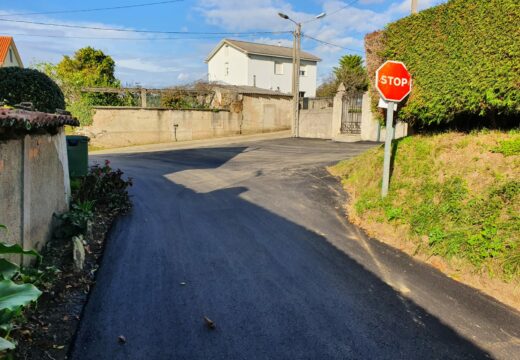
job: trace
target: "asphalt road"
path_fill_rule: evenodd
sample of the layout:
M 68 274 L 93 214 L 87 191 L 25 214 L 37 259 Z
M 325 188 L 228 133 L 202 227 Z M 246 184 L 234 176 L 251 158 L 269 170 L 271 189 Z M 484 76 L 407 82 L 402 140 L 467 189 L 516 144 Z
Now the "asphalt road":
M 207 148 L 102 156 L 98 161 L 108 158 L 134 179 L 132 212 L 118 220 L 112 229 L 95 286 L 85 309 L 72 353 L 72 359 L 450 359 L 480 359 L 485 358 L 520 359 L 520 314 L 385 245 L 367 237 L 345 219 L 342 206 L 345 199 L 340 184 L 326 173 L 324 166 L 355 155 L 375 144 L 350 144 L 313 140 L 281 139 Z M 216 329 L 212 330 L 204 324 L 204 315 L 215 321 Z M 124 345 L 117 341 L 121 334 L 127 339 Z

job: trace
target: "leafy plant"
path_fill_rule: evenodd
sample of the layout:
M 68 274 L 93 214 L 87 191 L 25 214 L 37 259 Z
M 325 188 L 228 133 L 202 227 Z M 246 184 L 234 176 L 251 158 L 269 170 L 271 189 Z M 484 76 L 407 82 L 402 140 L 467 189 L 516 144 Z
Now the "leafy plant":
M 8 340 L 9 335 L 15 320 L 21 316 L 22 309 L 31 303 L 37 300 L 41 293 L 33 284 L 25 283 L 19 284 L 12 280 L 16 277 L 20 270 L 19 266 L 7 260 L 2 258 L 0 264 L 0 329 L 3 333 L 3 337 L 0 337 L 0 351 L 10 350 L 15 348 L 15 344 Z M 0 242 L 0 255 L 10 255 L 14 254 L 35 256 L 36 258 L 42 258 L 35 250 L 24 250 L 20 245 L 7 245 Z M 5 229 L 5 226 L 1 225 L 0 228 Z
M 32 102 L 36 110 L 44 112 L 54 113 L 58 109 L 65 109 L 64 96 L 58 85 L 45 74 L 37 70 L 24 68 L 12 67 L 4 67 L 0 69 L 0 101 L 5 101 L 10 105 L 14 105 L 23 102 Z
M 497 153 L 501 153 L 505 156 L 507 156 L 520 155 L 520 136 L 519 136 L 512 139 L 501 141 L 500 141 L 498 146 L 492 149 L 493 152 Z
M 90 168 L 88 174 L 82 178 L 82 183 L 78 190 L 73 194 L 74 198 L 77 203 L 83 203 L 91 201 L 95 201 L 96 208 L 103 208 L 112 211 L 124 211 L 130 208 L 131 204 L 127 189 L 132 185 L 132 179 L 124 180 L 122 171 L 118 169 L 114 170 L 110 167 L 110 163 L 107 159 L 103 166 L 95 165 Z
M 422 126 L 453 123 L 458 121 L 476 127 L 486 124 L 493 127 L 515 123 L 520 112 L 520 63 L 517 59 L 520 55 L 520 45 L 516 35 L 520 21 L 520 2 L 516 0 L 453 0 L 389 24 L 385 30 L 366 36 L 367 60 L 369 78 L 373 80 L 376 70 L 382 62 L 389 59 L 403 61 L 413 76 L 413 90 L 405 106 L 399 110 L 398 116 L 402 120 Z M 375 109 L 379 97 L 372 86 L 372 98 Z
M 85 202 L 73 203 L 71 207 L 71 210 L 59 216 L 59 217 L 63 222 L 58 231 L 58 235 L 61 237 L 68 237 L 80 234 L 85 234 L 87 230 L 89 221 L 91 221 L 93 218 L 94 201 L 83 201 Z

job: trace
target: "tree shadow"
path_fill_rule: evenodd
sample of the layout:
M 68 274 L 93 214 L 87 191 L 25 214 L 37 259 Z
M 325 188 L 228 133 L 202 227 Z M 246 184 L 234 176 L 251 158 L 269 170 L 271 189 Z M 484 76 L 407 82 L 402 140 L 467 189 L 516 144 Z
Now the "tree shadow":
M 134 178 L 134 210 L 119 220 L 112 229 L 95 286 L 85 310 L 72 354 L 73 359 L 415 359 L 483 359 L 491 356 L 391 287 L 348 255 L 331 244 L 326 237 L 245 199 L 246 187 L 234 186 L 203 192 L 175 183 L 167 176 L 185 170 L 218 168 L 244 151 L 246 147 L 224 147 L 112 156 L 110 160 Z M 217 329 L 211 330 L 204 326 L 203 315 L 215 321 Z M 128 339 L 123 346 L 117 342 L 119 334 Z

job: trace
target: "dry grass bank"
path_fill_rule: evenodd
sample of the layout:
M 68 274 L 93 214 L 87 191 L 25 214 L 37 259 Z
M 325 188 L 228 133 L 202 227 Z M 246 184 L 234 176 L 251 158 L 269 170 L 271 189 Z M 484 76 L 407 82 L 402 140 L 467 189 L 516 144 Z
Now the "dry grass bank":
M 394 160 L 389 196 L 383 200 L 380 196 L 383 148 L 375 148 L 353 159 L 342 161 L 328 170 L 333 174 L 341 177 L 350 199 L 347 205 L 349 217 L 369 234 L 427 262 L 457 280 L 480 289 L 507 304 L 520 310 L 520 131 L 506 132 L 482 131 L 470 134 L 448 133 L 427 136 L 419 135 L 395 141 L 393 145 Z

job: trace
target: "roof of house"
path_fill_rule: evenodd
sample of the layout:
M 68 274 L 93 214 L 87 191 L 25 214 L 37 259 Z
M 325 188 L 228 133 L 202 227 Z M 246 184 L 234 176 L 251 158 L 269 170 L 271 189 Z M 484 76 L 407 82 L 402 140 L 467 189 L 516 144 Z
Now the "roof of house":
M 13 39 L 11 36 L 0 36 L 0 64 L 4 63 L 5 60 L 8 54 L 8 49 L 9 51 L 10 46 L 12 46 L 15 55 L 17 59 L 19 64 L 23 67 L 21 59 Z
M 53 128 L 66 125 L 75 126 L 80 126 L 79 121 L 70 115 L 52 114 L 42 112 L 14 109 L 0 108 L 0 128 L 9 128 L 29 130 Z
M 238 85 L 216 84 L 211 85 L 216 88 L 220 88 L 241 94 L 246 95 L 259 95 L 276 96 L 280 96 L 291 97 L 292 95 L 290 94 L 268 89 L 259 88 L 254 86 Z
M 246 54 L 257 55 L 264 55 L 285 58 L 293 58 L 293 48 L 291 47 L 264 44 L 228 39 L 223 39 L 212 51 L 205 60 L 207 63 L 218 51 L 224 44 L 229 45 Z M 305 51 L 300 51 L 300 58 L 304 60 L 317 62 L 322 60 L 318 57 Z

